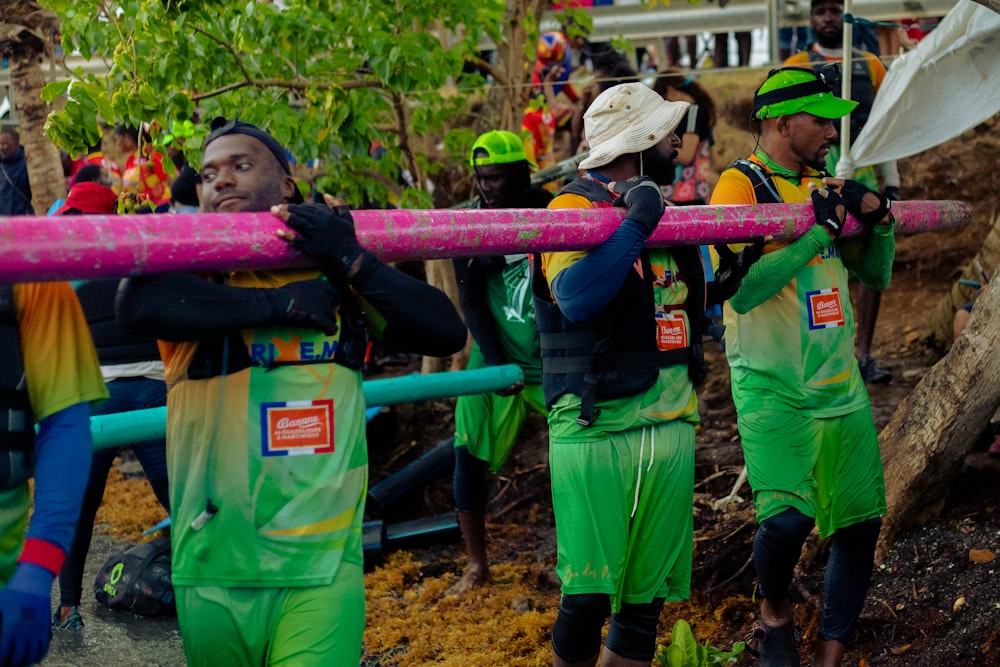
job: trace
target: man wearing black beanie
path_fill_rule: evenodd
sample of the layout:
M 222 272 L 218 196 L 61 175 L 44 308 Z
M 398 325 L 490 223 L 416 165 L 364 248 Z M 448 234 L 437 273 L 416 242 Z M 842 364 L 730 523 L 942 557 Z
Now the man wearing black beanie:
M 186 658 L 191 665 L 258 664 L 347 665 L 359 662 L 364 622 L 362 523 L 367 483 L 367 458 L 361 368 L 369 332 L 414 353 L 441 356 L 459 351 L 468 334 L 456 310 L 442 292 L 387 266 L 358 243 L 348 210 L 302 202 L 282 145 L 256 125 L 220 118 L 212 123 L 201 166 L 203 212 L 232 213 L 272 211 L 278 235 L 320 264 L 318 268 L 219 274 L 209 280 L 185 272 L 129 278 L 119 294 L 118 317 L 124 328 L 160 338 L 168 385 L 168 464 L 172 515 L 173 579 Z

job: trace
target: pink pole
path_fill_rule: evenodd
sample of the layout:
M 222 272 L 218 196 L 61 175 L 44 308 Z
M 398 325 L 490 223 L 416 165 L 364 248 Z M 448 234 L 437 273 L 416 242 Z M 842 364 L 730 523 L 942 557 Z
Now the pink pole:
M 274 233 L 285 225 L 269 213 L 178 214 L 110 216 L 0 217 L 0 283 L 130 276 L 173 270 L 249 270 L 313 265 L 312 261 L 287 247 Z M 620 209 L 509 209 L 361 210 L 353 212 L 360 242 L 386 261 L 414 260 L 495 254 L 584 249 L 600 244 L 613 233 L 625 213 Z M 670 207 L 650 240 L 650 246 L 693 245 L 746 241 L 769 234 L 776 240 L 791 240 L 804 234 L 813 224 L 814 216 L 809 204 L 775 204 L 752 206 L 714 206 Z M 898 233 L 907 234 L 966 226 L 972 217 L 969 207 L 960 201 L 908 201 L 893 203 Z M 862 226 L 850 219 L 844 236 L 859 234 Z

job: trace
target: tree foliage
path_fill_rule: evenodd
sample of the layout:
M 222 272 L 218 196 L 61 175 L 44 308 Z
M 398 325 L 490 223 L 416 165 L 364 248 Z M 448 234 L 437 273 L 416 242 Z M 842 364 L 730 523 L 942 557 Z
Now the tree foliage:
M 62 18 L 63 45 L 67 53 L 87 54 L 107 60 L 107 75 L 84 74 L 82 68 L 45 88 L 45 99 L 67 96 L 65 109 L 51 115 L 46 131 L 55 142 L 75 155 L 98 138 L 98 115 L 104 122 L 147 123 L 169 130 L 174 122 L 234 115 L 267 129 L 285 143 L 299 162 L 319 160 L 328 176 L 327 189 L 357 200 L 363 195 L 379 199 L 399 187 L 399 174 L 405 170 L 418 185 L 435 165 L 417 147 L 427 137 L 437 140 L 446 124 L 467 111 L 468 93 L 484 85 L 482 77 L 462 73 L 465 63 L 475 61 L 478 42 L 485 36 L 499 43 L 504 0 L 406 0 L 367 0 L 363 2 L 289 0 L 281 6 L 255 0 L 42 0 Z M 196 123 L 194 133 L 185 139 L 185 154 L 197 165 L 207 130 L 206 123 Z M 403 204 L 426 205 L 430 201 L 426 194 L 408 190 Z M 388 150 L 381 160 L 369 155 L 374 141 Z

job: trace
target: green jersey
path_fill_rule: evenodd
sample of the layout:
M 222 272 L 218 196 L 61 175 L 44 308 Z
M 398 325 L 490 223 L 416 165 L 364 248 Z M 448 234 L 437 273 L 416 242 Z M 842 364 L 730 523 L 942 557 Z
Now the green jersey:
M 341 562 L 362 563 L 361 532 L 367 481 L 364 404 L 360 372 L 330 362 L 339 340 L 312 329 L 266 328 L 242 332 L 251 359 L 264 362 L 293 362 L 270 369 L 256 365 L 229 375 L 200 380 L 186 379 L 184 365 L 195 344 L 183 343 L 164 355 L 171 384 L 168 400 L 168 461 L 173 527 L 173 581 L 178 586 L 262 587 L 319 586 L 331 583 Z M 241 284 L 274 286 L 276 276 L 289 280 L 304 277 L 293 272 L 259 274 L 259 282 L 240 274 Z M 208 521 L 198 522 L 209 500 L 219 509 Z
M 530 269 L 527 255 L 506 257 L 507 263 L 501 271 L 486 276 L 486 296 L 489 309 L 493 317 L 498 335 L 505 354 L 511 362 L 522 368 L 525 384 L 539 384 L 541 380 L 541 355 L 530 286 Z

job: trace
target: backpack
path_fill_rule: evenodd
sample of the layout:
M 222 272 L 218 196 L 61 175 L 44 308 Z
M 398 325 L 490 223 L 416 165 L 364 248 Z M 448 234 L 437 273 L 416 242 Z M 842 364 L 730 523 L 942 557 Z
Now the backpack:
M 176 616 L 176 606 L 171 577 L 171 547 L 169 538 L 157 538 L 150 542 L 129 547 L 109 558 L 95 578 L 94 591 L 97 601 L 109 609 L 120 611 L 129 611 L 139 616 L 162 617 Z

